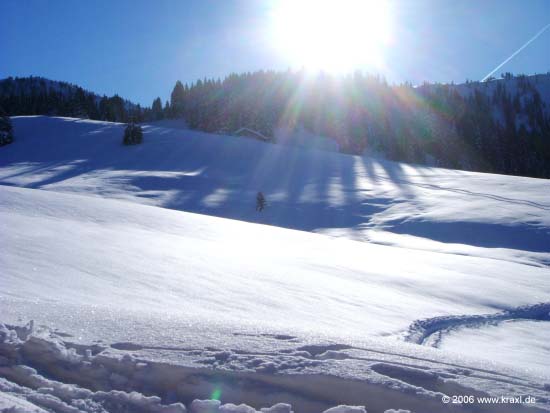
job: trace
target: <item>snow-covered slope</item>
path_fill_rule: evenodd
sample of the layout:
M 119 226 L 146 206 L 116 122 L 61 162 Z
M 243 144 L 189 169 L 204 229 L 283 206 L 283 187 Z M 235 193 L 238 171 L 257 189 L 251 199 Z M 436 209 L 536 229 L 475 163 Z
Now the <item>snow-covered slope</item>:
M 318 412 L 337 404 L 364 404 L 371 413 L 399 407 L 415 411 L 537 411 L 525 405 L 500 403 L 442 404 L 443 395 L 534 396 L 539 411 L 549 411 L 550 352 L 545 344 L 550 311 L 549 247 L 550 205 L 548 181 L 419 167 L 323 152 L 281 147 L 237 138 L 146 126 L 143 146 L 122 147 L 122 125 L 62 118 L 27 117 L 14 119 L 16 142 L 0 151 L 0 269 L 0 322 L 9 324 L 0 329 L 0 379 L 0 405 L 32 403 L 47 411 L 71 411 L 63 403 L 81 411 L 182 411 L 183 406 L 166 406 L 180 401 L 199 413 L 195 398 L 221 398 L 223 403 L 247 403 L 257 408 L 289 401 L 297 412 Z M 264 191 L 269 205 L 264 213 L 255 212 L 255 193 Z M 34 319 L 34 328 L 13 327 Z
M 328 374 L 341 379 L 362 379 L 363 390 L 349 399 L 331 394 L 316 405 L 326 408 L 332 404 L 358 402 L 382 411 L 389 407 L 438 406 L 443 393 L 485 391 L 489 394 L 528 392 L 544 401 L 544 385 L 549 379 L 548 351 L 520 364 L 491 361 L 465 347 L 455 354 L 410 345 L 436 339 L 462 325 L 472 328 L 513 320 L 548 320 L 549 304 L 538 306 L 532 303 L 550 302 L 550 280 L 546 269 L 495 260 L 416 251 L 332 238 L 319 235 L 116 201 L 27 189 L 0 187 L 0 217 L 9 230 L 2 233 L 2 319 L 10 323 L 30 319 L 64 333 L 52 339 L 47 332 L 24 346 L 26 363 L 61 381 L 75 382 L 75 378 L 53 366 L 68 360 L 84 372 L 76 383 L 92 388 L 128 389 L 113 379 L 104 383 L 80 364 L 87 358 L 66 352 L 66 348 L 89 349 L 111 359 L 132 353 L 132 357 L 198 368 L 212 365 L 241 374 L 252 372 L 286 374 Z M 290 395 L 267 399 L 240 395 L 234 388 L 223 401 L 255 403 L 290 401 L 301 410 L 317 411 L 293 394 L 309 380 L 305 377 L 288 383 Z M 3 368 L 6 378 L 20 386 L 30 379 L 18 370 Z M 389 392 L 382 401 L 374 399 L 381 385 Z M 129 389 L 143 391 L 144 384 L 135 380 Z M 503 375 L 518 377 L 507 384 L 501 384 Z M 204 388 L 193 397 L 206 397 Z M 49 349 L 51 340 L 60 343 Z
M 454 255 L 411 250 L 331 238 L 319 235 L 121 202 L 18 188 L 0 187 L 2 220 L 10 229 L 3 236 L 2 268 L 5 272 L 3 294 L 11 298 L 25 299 L 32 290 L 33 297 L 45 302 L 57 301 L 73 305 L 81 303 L 178 314 L 191 320 L 203 317 L 237 323 L 244 321 L 265 330 L 275 327 L 328 334 L 337 331 L 347 336 L 358 335 L 382 336 L 404 333 L 415 320 L 444 315 L 482 314 L 505 310 L 540 302 L 550 302 L 550 279 L 545 268 L 471 257 L 459 259 Z M 447 289 L 445 285 L 453 285 L 452 293 Z M 47 249 L 40 250 L 47 239 Z
M 548 254 L 550 241 L 550 181 L 543 180 L 422 167 L 326 152 L 270 145 L 246 139 L 149 126 L 144 127 L 144 144 L 129 148 L 121 145 L 122 125 L 110 123 L 66 118 L 22 117 L 13 119 L 17 143 L 3 149 L 0 160 L 0 184 L 129 200 L 134 202 L 309 231 L 347 232 L 351 237 L 394 243 L 398 239 L 409 247 L 426 245 L 425 240 L 438 241 L 446 246 L 431 244 L 430 248 L 449 248 L 448 242 L 476 247 L 505 248 L 525 251 L 522 255 L 548 261 Z M 258 191 L 265 193 L 269 206 L 263 214 L 255 213 L 255 198 Z M 484 253 L 498 254 L 493 250 Z M 418 237 L 410 242 L 410 236 Z

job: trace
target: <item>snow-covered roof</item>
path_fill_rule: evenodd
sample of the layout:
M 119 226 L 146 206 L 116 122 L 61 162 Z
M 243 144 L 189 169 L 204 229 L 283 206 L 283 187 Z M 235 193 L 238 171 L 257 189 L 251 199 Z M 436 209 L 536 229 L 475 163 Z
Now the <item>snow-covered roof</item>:
M 266 136 L 259 132 L 245 127 L 241 127 L 233 133 L 233 135 L 238 136 L 246 136 L 255 138 L 260 140 L 267 141 L 271 141 L 272 139 Z

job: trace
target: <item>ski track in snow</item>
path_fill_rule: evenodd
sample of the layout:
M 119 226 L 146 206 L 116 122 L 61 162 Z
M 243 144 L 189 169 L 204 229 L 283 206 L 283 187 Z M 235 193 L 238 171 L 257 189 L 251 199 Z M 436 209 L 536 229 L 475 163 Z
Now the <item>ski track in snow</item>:
M 455 330 L 461 328 L 479 328 L 487 324 L 495 325 L 501 322 L 519 320 L 527 320 L 550 321 L 550 303 L 543 303 L 539 304 L 523 306 L 493 314 L 473 315 L 442 316 L 416 321 L 410 326 L 405 337 L 406 341 L 414 343 L 438 347 L 443 335 L 447 333 L 451 330 Z

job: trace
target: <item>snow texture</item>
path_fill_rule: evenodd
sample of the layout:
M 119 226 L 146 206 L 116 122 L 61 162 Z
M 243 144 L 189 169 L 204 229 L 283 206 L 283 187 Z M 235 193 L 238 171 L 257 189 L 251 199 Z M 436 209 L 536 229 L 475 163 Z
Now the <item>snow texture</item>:
M 121 143 L 123 124 L 37 116 L 13 118 L 17 141 L 0 152 L 0 269 L 0 407 L 14 411 L 97 412 L 148 411 L 189 412 L 322 412 L 330 408 L 379 413 L 398 408 L 414 411 L 550 411 L 550 351 L 544 343 L 550 313 L 550 190 L 549 181 L 438 169 L 269 144 L 239 138 L 145 125 L 143 145 L 125 148 Z M 537 405 L 442 406 L 442 395 L 533 395 Z M 269 203 L 264 213 L 255 212 L 255 195 L 261 189 Z

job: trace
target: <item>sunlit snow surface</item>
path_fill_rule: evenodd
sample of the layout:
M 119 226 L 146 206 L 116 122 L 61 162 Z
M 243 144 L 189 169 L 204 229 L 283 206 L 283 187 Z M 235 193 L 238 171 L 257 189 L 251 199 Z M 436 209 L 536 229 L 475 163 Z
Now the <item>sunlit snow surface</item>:
M 495 325 L 490 325 L 475 329 L 462 329 L 451 332 L 443 338 L 439 348 L 462 353 L 464 349 L 464 342 L 473 347 L 478 355 L 514 366 L 522 366 L 547 375 L 550 370 L 550 321 L 521 321 L 513 320 Z
M 268 402 L 293 401 L 297 411 L 315 411 L 341 403 L 367 404 L 369 413 L 397 407 L 438 410 L 442 394 L 468 394 L 471 388 L 497 395 L 518 393 L 536 395 L 539 407 L 548 407 L 550 350 L 545 342 L 550 316 L 550 184 L 543 180 L 443 170 L 278 146 L 237 138 L 146 126 L 143 146 L 121 146 L 122 125 L 62 118 L 27 117 L 14 119 L 17 141 L 0 152 L 0 269 L 0 323 L 23 324 L 32 319 L 56 332 L 67 342 L 99 345 L 104 356 L 120 357 L 129 352 L 135 357 L 194 368 L 214 367 L 240 374 L 292 374 L 286 389 L 308 384 L 305 374 L 325 373 L 345 379 L 356 378 L 367 384 L 359 401 L 342 392 L 314 405 L 287 393 Z M 261 189 L 269 202 L 265 213 L 255 212 L 255 194 Z M 226 401 L 263 405 L 252 396 L 234 392 Z M 379 388 L 390 389 L 381 400 L 372 401 Z

